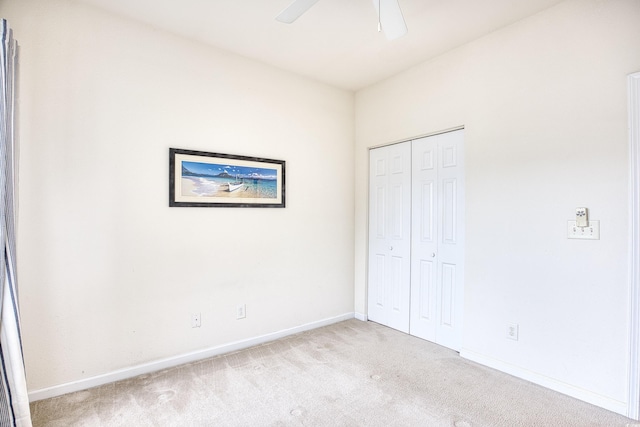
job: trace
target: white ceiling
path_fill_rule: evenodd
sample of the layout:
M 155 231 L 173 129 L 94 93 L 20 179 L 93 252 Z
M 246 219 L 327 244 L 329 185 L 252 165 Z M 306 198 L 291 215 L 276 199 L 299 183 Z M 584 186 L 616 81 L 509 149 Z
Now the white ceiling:
M 196 40 L 341 88 L 355 91 L 391 76 L 412 66 L 557 4 L 563 0 L 398 0 L 409 30 L 407 35 L 392 41 L 377 31 L 377 16 L 372 0 L 321 0 L 293 24 L 282 24 L 273 18 L 293 0 L 77 0 L 151 25 Z

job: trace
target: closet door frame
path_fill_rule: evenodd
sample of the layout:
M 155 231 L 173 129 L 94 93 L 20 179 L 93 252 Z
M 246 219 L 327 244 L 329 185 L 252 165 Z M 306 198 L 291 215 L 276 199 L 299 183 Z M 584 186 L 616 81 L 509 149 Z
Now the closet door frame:
M 388 147 L 394 145 L 405 143 L 411 144 L 411 141 L 422 138 L 435 136 L 456 131 L 464 130 L 464 125 L 436 132 L 423 135 L 417 137 L 371 147 L 369 147 L 369 167 L 368 176 L 369 180 L 368 199 L 367 203 L 368 209 L 367 220 L 368 218 L 367 231 L 367 279 L 365 293 L 367 313 L 366 319 L 380 323 L 379 318 L 372 314 L 372 296 L 371 288 L 373 279 L 372 274 L 372 268 L 374 268 L 374 261 L 371 250 L 372 241 L 371 206 L 373 200 L 372 191 L 372 168 L 371 151 L 376 149 Z M 464 233 L 464 214 L 463 212 L 461 226 Z M 461 295 L 465 294 L 462 288 Z M 463 305 L 459 308 L 462 312 Z M 409 265 L 409 275 L 411 270 Z M 409 299 L 411 295 L 409 290 Z M 409 332 L 407 329 L 403 332 Z

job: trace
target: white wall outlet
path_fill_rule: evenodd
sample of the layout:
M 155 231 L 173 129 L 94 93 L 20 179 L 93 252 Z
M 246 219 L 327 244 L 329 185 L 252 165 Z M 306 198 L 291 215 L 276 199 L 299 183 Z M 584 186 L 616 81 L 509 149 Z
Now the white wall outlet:
M 192 328 L 197 328 L 201 327 L 201 315 L 200 313 L 196 313 L 192 315 Z
M 245 304 L 241 304 L 237 306 L 236 313 L 236 319 L 242 319 L 246 318 L 246 306 Z
M 517 324 L 508 324 L 507 327 L 507 338 L 510 339 L 517 341 L 519 338 L 519 325 Z

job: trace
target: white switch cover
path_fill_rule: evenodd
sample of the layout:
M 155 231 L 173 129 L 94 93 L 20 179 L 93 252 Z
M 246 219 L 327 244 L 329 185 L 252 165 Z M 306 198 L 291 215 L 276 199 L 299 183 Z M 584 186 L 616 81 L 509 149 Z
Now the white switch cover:
M 588 225 L 585 227 L 580 227 L 576 225 L 576 221 L 568 221 L 568 239 L 583 239 L 600 240 L 600 230 L 599 221 L 588 221 Z

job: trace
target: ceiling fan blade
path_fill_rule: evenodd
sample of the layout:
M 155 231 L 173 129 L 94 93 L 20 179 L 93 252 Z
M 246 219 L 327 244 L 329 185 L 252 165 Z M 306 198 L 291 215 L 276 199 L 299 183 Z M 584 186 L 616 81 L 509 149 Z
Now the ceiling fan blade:
M 399 5 L 397 0 L 372 0 L 379 15 L 381 26 L 388 40 L 393 40 L 406 34 L 408 30 Z
M 291 4 L 280 13 L 276 18 L 276 20 L 285 23 L 293 23 L 297 19 L 316 3 L 320 0 L 294 0 Z

